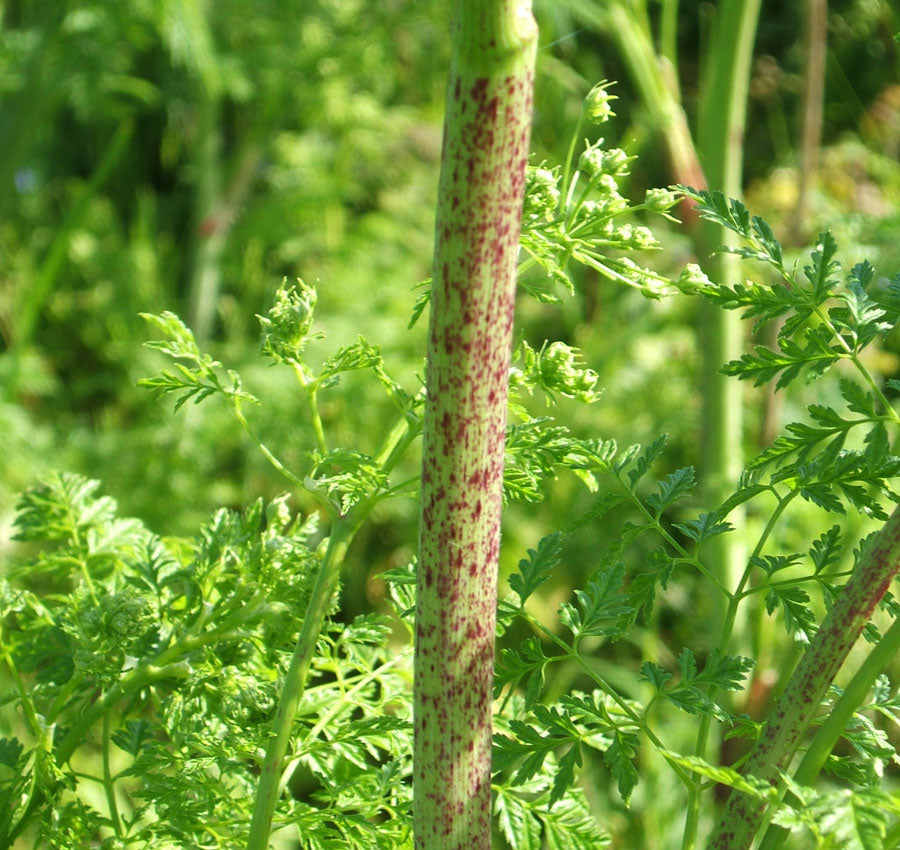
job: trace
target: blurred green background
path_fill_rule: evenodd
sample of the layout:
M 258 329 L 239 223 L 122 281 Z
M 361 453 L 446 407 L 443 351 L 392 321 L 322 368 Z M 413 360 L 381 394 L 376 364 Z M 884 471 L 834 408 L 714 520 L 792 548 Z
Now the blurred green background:
M 276 0 L 93 0 L 9 0 L 0 13 L 0 465 L 0 540 L 6 539 L 14 494 L 50 467 L 98 477 L 128 512 L 162 533 L 191 533 L 212 508 L 278 492 L 286 486 L 251 450 L 223 408 L 208 404 L 172 416 L 169 406 L 134 385 L 158 363 L 140 344 L 151 335 L 137 313 L 171 310 L 183 316 L 213 355 L 244 371 L 269 400 L 264 428 L 278 443 L 304 450 L 299 400 L 287 377 L 257 366 L 258 320 L 281 277 L 300 277 L 320 288 L 319 318 L 333 348 L 362 334 L 385 347 L 386 360 L 414 386 L 421 356 L 424 323 L 406 332 L 416 284 L 428 276 L 448 43 L 448 4 L 421 0 L 280 2 Z M 822 152 L 809 232 L 828 224 L 846 250 L 897 266 L 900 131 L 896 8 L 878 0 L 830 3 Z M 576 297 L 561 308 L 524 305 L 521 326 L 530 338 L 554 337 L 578 343 L 606 386 L 605 402 L 578 416 L 586 430 L 635 442 L 668 430 L 684 462 L 692 462 L 695 349 L 689 309 L 676 303 L 651 303 L 585 276 Z M 632 195 L 672 181 L 660 135 L 612 41 L 592 13 L 606 4 L 557 0 L 535 3 L 541 30 L 533 146 L 536 160 L 562 161 L 585 92 L 600 78 L 617 79 L 618 117 L 603 129 L 608 141 L 639 156 L 631 180 Z M 745 148 L 749 204 L 784 232 L 797 194 L 805 3 L 764 3 L 758 34 Z M 678 6 L 678 71 L 690 117 L 713 3 L 684 2 Z M 350 445 L 377 416 L 379 399 L 341 393 L 323 413 Z M 691 249 L 675 232 L 657 266 L 675 272 Z M 626 342 L 616 332 L 624 320 L 633 331 Z
M 282 278 L 302 278 L 319 289 L 318 328 L 328 335 L 310 354 L 319 358 L 362 335 L 383 347 L 387 368 L 411 391 L 419 385 L 426 322 L 406 330 L 419 282 L 428 277 L 441 138 L 443 90 L 449 56 L 449 3 L 432 0 L 7 0 L 0 12 L 0 559 L 8 555 L 16 493 L 53 468 L 97 477 L 122 508 L 162 535 L 191 535 L 217 506 L 236 507 L 289 490 L 219 402 L 173 410 L 135 383 L 160 367 L 159 356 L 141 346 L 153 333 L 137 314 L 173 310 L 193 328 L 203 348 L 245 377 L 249 389 L 267 402 L 252 421 L 262 436 L 298 469 L 314 443 L 294 378 L 259 361 L 259 321 Z M 808 2 L 763 2 L 755 49 L 745 145 L 746 197 L 798 257 L 798 238 L 831 227 L 849 265 L 865 256 L 888 276 L 900 269 L 900 46 L 900 9 L 885 0 L 845 0 L 828 4 L 823 123 L 811 195 L 797 224 Z M 581 346 L 606 393 L 589 409 L 562 400 L 555 413 L 577 433 L 632 444 L 670 433 L 667 468 L 697 462 L 698 364 L 693 305 L 682 299 L 654 302 L 580 271 L 574 296 L 559 307 L 522 300 L 519 329 L 537 348 L 546 337 Z M 616 80 L 616 118 L 602 128 L 606 141 L 637 156 L 626 191 L 640 199 L 645 188 L 673 183 L 662 134 L 601 15 L 611 3 L 588 0 L 534 0 L 541 36 L 536 85 L 533 161 L 562 162 L 586 92 L 600 79 Z M 361 376 L 321 400 L 330 444 L 366 450 L 387 404 L 380 387 Z M 677 11 L 678 76 L 689 121 L 693 122 L 714 2 L 632 4 L 656 26 L 665 9 Z M 591 504 L 578 481 L 563 478 L 543 506 L 514 506 L 508 513 L 504 542 L 507 563 Z M 409 558 L 415 543 L 415 505 L 393 503 L 362 531 L 351 555 L 361 578 Z M 585 572 L 604 537 L 598 528 L 570 541 L 564 573 L 546 601 L 552 607 Z M 694 250 L 684 233 L 653 223 L 667 250 L 644 261 L 675 276 Z M 660 627 L 691 632 L 687 586 L 667 596 Z M 746 453 L 761 448 L 764 393 L 747 390 Z M 777 415 L 796 419 L 821 386 L 787 398 Z M 374 591 L 364 580 L 347 585 L 346 607 L 366 607 Z M 879 354 L 881 374 L 900 375 L 900 344 Z M 810 539 L 799 518 L 798 539 Z

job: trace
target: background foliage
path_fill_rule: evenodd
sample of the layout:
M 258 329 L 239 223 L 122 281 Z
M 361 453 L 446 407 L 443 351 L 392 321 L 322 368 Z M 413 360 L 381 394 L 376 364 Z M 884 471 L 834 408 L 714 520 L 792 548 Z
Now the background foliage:
M 260 364 L 258 324 L 283 277 L 316 283 L 317 317 L 332 350 L 354 343 L 359 332 L 380 345 L 392 376 L 411 389 L 421 374 L 424 322 L 405 330 L 421 282 L 429 272 L 443 93 L 448 54 L 446 2 L 315 0 L 294 6 L 270 0 L 132 2 L 11 0 L 0 14 L 0 113 L 0 178 L 0 557 L 14 564 L 28 553 L 10 540 L 15 494 L 58 469 L 101 480 L 124 516 L 137 518 L 158 536 L 191 537 L 222 506 L 237 510 L 284 492 L 287 483 L 256 453 L 224 404 L 188 405 L 177 414 L 135 383 L 160 367 L 159 355 L 141 345 L 152 333 L 137 314 L 176 311 L 193 327 L 206 351 L 242 372 L 249 390 L 268 402 L 253 428 L 288 459 L 300 460 L 316 443 L 301 396 L 281 372 Z M 519 328 L 536 350 L 546 337 L 579 346 L 605 392 L 589 407 L 558 397 L 556 413 L 580 437 L 648 443 L 667 431 L 666 466 L 673 469 L 697 462 L 697 359 L 693 306 L 688 300 L 651 301 L 580 269 L 574 294 L 556 306 L 523 299 Z M 880 269 L 900 269 L 900 101 L 897 11 L 879 0 L 830 3 L 824 127 L 815 195 L 802 231 L 833 230 L 847 270 L 864 257 Z M 562 162 L 586 92 L 597 79 L 616 79 L 617 116 L 602 128 L 607 143 L 637 156 L 621 190 L 632 197 L 670 181 L 663 143 L 609 34 L 597 26 L 587 0 L 536 3 L 540 32 L 533 161 Z M 803 3 L 764 3 L 756 46 L 746 146 L 747 204 L 770 221 L 786 247 L 786 266 L 799 254 L 790 234 L 799 181 Z M 415 538 L 416 505 L 396 499 L 376 512 L 351 549 L 341 602 L 344 618 L 381 607 L 386 591 L 379 572 L 408 563 Z M 680 813 L 667 810 L 664 795 L 643 806 L 659 764 L 648 754 L 631 815 L 617 803 L 600 768 L 588 788 L 589 804 L 624 845 L 672 847 Z M 548 530 L 562 528 L 591 503 L 579 479 L 562 473 L 542 505 L 514 504 L 507 513 L 503 555 L 508 573 Z M 335 443 L 375 451 L 371 423 L 382 421 L 391 403 L 375 383 L 350 373 L 337 391 L 323 390 L 319 409 Z M 609 539 L 599 522 L 568 539 L 559 567 L 532 603 L 549 615 L 581 584 Z M 685 1 L 678 6 L 678 69 L 690 118 L 708 36 L 709 4 Z M 688 581 L 669 588 L 654 615 L 661 644 L 684 645 L 706 615 L 704 594 Z M 692 249 L 677 229 L 653 226 L 666 248 L 646 261 L 676 278 Z M 793 422 L 808 403 L 839 404 L 839 391 L 812 386 L 789 396 L 780 415 Z M 803 552 L 822 530 L 806 508 L 793 512 L 786 532 Z M 639 649 L 625 641 L 606 648 L 596 664 L 615 680 Z M 748 390 L 747 456 L 759 451 L 764 395 Z M 897 334 L 869 356 L 880 375 L 900 378 Z M 559 664 L 550 693 L 587 686 L 578 669 Z M 19 720 L 8 709 L 0 717 L 3 735 L 16 731 Z M 609 524 L 619 529 L 632 510 L 617 504 Z M 295 493 L 291 510 L 312 512 L 314 503 Z M 50 571 L 33 590 L 57 590 Z M 771 644 L 766 620 L 756 633 L 764 648 Z M 663 3 L 647 9 L 655 22 Z

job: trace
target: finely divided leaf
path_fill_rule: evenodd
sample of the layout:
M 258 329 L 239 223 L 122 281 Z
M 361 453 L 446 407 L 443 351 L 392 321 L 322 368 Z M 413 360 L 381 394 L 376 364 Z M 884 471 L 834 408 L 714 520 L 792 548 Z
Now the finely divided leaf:
M 782 249 L 771 228 L 764 220 L 757 216 L 751 217 L 743 203 L 736 199 L 727 199 L 721 191 L 696 190 L 682 185 L 675 187 L 695 202 L 697 210 L 704 219 L 718 224 L 736 233 L 743 238 L 749 247 L 734 248 L 726 247 L 722 249 L 739 255 L 747 259 L 755 259 L 768 263 L 781 271 L 783 266 Z
M 595 580 L 589 582 L 585 590 L 575 590 L 577 606 L 569 603 L 562 603 L 559 614 L 560 622 L 571 630 L 576 640 L 589 635 L 608 637 L 616 637 L 624 632 L 623 622 L 633 611 L 623 586 L 625 573 L 624 565 L 621 560 L 600 569 L 595 575 Z
M 647 498 L 647 503 L 656 513 L 657 517 L 670 504 L 687 494 L 696 484 L 693 466 L 681 468 L 670 474 L 662 481 L 657 484 L 657 491 Z
M 816 575 L 836 564 L 842 553 L 840 526 L 834 525 L 813 542 L 808 554 L 814 563 Z
M 126 722 L 124 728 L 112 733 L 111 738 L 116 745 L 133 757 L 137 757 L 147 739 L 153 732 L 151 725 L 144 717 L 138 720 L 130 720 Z
M 625 805 L 629 805 L 631 795 L 638 782 L 638 774 L 633 762 L 637 752 L 639 741 L 637 735 L 617 729 L 613 733 L 612 742 L 604 754 L 604 762 L 617 783 L 617 787 Z
M 667 435 L 663 434 L 647 447 L 628 472 L 628 477 L 632 486 L 649 471 L 653 463 L 657 459 L 664 449 L 667 441 Z M 615 468 L 618 473 L 636 453 L 640 450 L 640 446 L 631 446 Z
M 544 654 L 540 641 L 537 637 L 531 636 L 522 642 L 517 650 L 506 648 L 500 650 L 495 667 L 494 680 L 494 693 L 497 698 L 505 687 L 516 688 L 524 682 L 525 686 L 524 700 L 526 709 L 531 709 L 539 698 L 544 679 L 544 668 L 552 659 Z
M 731 691 L 739 691 L 743 689 L 746 675 L 753 667 L 755 663 L 752 659 L 741 656 L 733 656 L 721 654 L 715 647 L 710 653 L 701 672 L 691 680 L 696 684 L 704 684 L 720 689 Z
M 668 681 L 672 679 L 672 674 L 654 662 L 644 661 L 641 666 L 641 678 L 651 683 L 657 692 L 661 692 Z
M 537 550 L 527 549 L 528 557 L 519 561 L 518 572 L 509 576 L 509 586 L 520 597 L 520 604 L 524 605 L 526 600 L 540 585 L 549 580 L 551 571 L 560 563 L 561 535 L 558 531 L 545 537 L 539 542 Z
M 667 681 L 656 665 L 646 661 L 642 667 L 642 673 L 664 693 L 667 700 L 689 714 L 705 714 L 722 720 L 731 718 L 727 713 L 711 700 L 707 692 L 711 688 L 733 691 L 741 690 L 747 674 L 754 664 L 753 660 L 745 657 L 722 655 L 716 648 L 710 653 L 703 668 L 699 671 L 693 652 L 688 648 L 684 648 L 677 659 L 682 681 L 671 690 L 663 690 Z
M 782 585 L 776 584 L 771 586 L 766 598 L 766 610 L 770 614 L 780 605 L 783 611 L 785 626 L 788 633 L 801 643 L 809 643 L 816 630 L 816 618 L 810 607 L 810 597 L 801 587 L 794 585 Z
M 523 850 L 541 850 L 543 842 L 541 836 L 541 824 L 525 800 L 520 797 L 515 793 L 507 793 L 507 788 L 502 788 L 497 791 L 494 806 L 494 812 L 498 826 L 509 844 Z
M 808 383 L 825 373 L 833 364 L 846 355 L 836 346 L 831 346 L 831 334 L 827 328 L 807 329 L 805 346 L 789 338 L 778 338 L 779 351 L 756 345 L 753 354 L 746 353 L 740 359 L 727 362 L 721 370 L 724 374 L 738 377 L 742 380 L 752 379 L 757 386 L 767 383 L 780 373 L 775 389 L 781 389 L 796 378 L 805 369 Z
M 723 784 L 762 800 L 774 801 L 777 797 L 777 789 L 765 781 L 742 775 L 732 768 L 711 765 L 699 757 L 693 756 L 684 756 L 668 750 L 660 750 L 661 754 L 670 762 L 685 768 L 719 784 Z
M 735 530 L 733 526 L 727 522 L 720 521 L 720 512 L 705 512 L 695 519 L 688 520 L 683 523 L 673 525 L 699 545 L 712 537 Z
M 788 555 L 751 556 L 750 563 L 764 570 L 770 576 L 779 571 L 795 565 L 802 557 L 798 554 L 792 554 Z
M 657 548 L 649 553 L 646 559 L 647 565 L 650 569 L 632 575 L 628 584 L 628 593 L 629 603 L 633 609 L 633 620 L 640 618 L 645 624 L 649 621 L 655 599 L 657 585 L 665 588 L 675 566 L 675 560 L 662 548 Z
M 834 277 L 841 265 L 834 258 L 837 251 L 837 245 L 830 231 L 823 231 L 817 238 L 815 249 L 811 254 L 811 264 L 804 267 L 804 273 L 813 288 L 813 295 L 816 302 L 821 303 L 833 294 L 832 288 L 838 284 Z

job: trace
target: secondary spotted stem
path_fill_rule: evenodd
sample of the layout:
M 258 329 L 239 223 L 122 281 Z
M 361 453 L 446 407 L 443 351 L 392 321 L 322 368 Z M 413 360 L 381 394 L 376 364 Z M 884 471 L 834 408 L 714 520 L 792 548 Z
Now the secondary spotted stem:
M 774 709 L 744 768 L 744 773 L 774 783 L 778 782 L 778 771 L 785 769 L 814 717 L 828 688 L 891 582 L 900 570 L 900 506 L 883 526 L 875 543 L 863 558 L 836 600 L 802 658 Z M 766 807 L 764 801 L 733 790 L 708 844 L 709 850 L 747 850 L 763 820 Z

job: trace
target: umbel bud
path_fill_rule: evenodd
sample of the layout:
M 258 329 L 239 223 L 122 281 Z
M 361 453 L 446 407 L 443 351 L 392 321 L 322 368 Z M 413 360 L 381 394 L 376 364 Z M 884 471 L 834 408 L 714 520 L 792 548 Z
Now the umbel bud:
M 611 83 L 605 80 L 596 84 L 585 97 L 584 106 L 586 116 L 593 124 L 602 124 L 615 115 L 609 104 L 618 98 L 607 91 Z
M 266 317 L 259 316 L 263 337 L 263 351 L 277 361 L 298 361 L 308 339 L 318 294 L 315 290 L 298 279 L 296 286 L 287 286 L 285 281 L 276 293 L 274 303 Z

